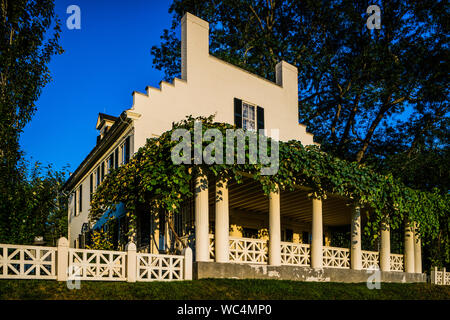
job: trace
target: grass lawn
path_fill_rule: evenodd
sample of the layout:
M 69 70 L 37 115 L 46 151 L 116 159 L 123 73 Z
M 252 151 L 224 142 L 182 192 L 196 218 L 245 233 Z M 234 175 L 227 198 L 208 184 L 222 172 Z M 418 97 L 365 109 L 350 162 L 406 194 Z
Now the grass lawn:
M 268 299 L 279 300 L 306 299 L 319 300 L 349 299 L 353 300 L 380 299 L 384 300 L 439 299 L 450 300 L 450 286 L 437 286 L 429 284 L 404 284 L 382 283 L 380 289 L 369 290 L 364 283 L 331 283 L 301 282 L 282 280 L 263 280 L 203 279 L 191 281 L 135 283 L 82 281 L 80 289 L 69 290 L 65 282 L 60 282 L 48 280 L 0 280 L 0 300 L 16 299 L 25 300 L 43 299 L 58 300 L 70 300 L 74 299 L 93 300 L 132 300 L 136 299 L 193 300 L 245 300 Z

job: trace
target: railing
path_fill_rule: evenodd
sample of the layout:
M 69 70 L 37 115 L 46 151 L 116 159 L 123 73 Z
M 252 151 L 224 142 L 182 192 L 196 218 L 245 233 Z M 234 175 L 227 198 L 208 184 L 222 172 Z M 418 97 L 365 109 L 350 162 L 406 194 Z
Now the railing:
M 390 257 L 390 271 L 394 271 L 403 272 L 404 260 L 404 256 L 400 254 L 391 254 Z
M 209 249 L 210 261 L 214 261 L 215 259 L 215 245 L 214 236 L 213 234 L 209 234 Z
M 56 279 L 56 248 L 52 247 L 25 246 L 19 245 L 14 245 L 0 244 L 0 278 L 19 279 Z
M 310 248 L 309 244 L 302 244 L 287 242 L 281 242 L 281 264 L 283 265 L 310 266 Z
M 229 237 L 230 245 L 229 252 L 230 256 L 229 258 L 230 262 L 243 263 L 262 264 L 266 264 L 267 262 L 268 253 L 267 240 L 247 238 L 243 238 Z
M 137 281 L 162 281 L 179 280 L 183 280 L 184 257 L 179 255 L 165 255 L 153 254 L 137 253 Z
M 81 280 L 98 280 L 121 281 L 127 280 L 125 271 L 126 261 L 126 252 L 97 250 L 77 249 L 69 249 L 69 278 L 75 278 Z
M 68 248 L 68 242 L 66 238 L 59 238 L 57 247 L 47 247 L 19 245 L 0 244 L 0 279 L 45 279 L 63 281 L 91 280 L 98 281 L 126 281 L 130 282 L 141 281 L 149 281 L 192 280 L 192 249 L 184 248 L 181 255 L 137 253 L 135 244 L 131 242 L 127 245 L 126 251 L 92 250 Z
M 443 268 L 440 272 L 436 266 L 431 272 L 431 282 L 432 284 L 441 285 L 450 285 L 450 272 L 446 272 L 446 268 Z
M 323 266 L 330 268 L 343 268 L 345 269 L 350 268 L 350 252 L 348 248 L 343 248 L 333 247 L 323 246 Z
M 379 252 L 369 251 L 362 250 L 362 269 L 370 269 L 374 267 L 375 267 L 379 268 Z

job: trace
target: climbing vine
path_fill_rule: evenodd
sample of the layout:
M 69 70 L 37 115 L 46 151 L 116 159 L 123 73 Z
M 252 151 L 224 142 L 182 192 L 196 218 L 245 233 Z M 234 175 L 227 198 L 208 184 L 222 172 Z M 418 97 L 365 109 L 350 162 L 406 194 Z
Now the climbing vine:
M 245 164 L 219 164 L 205 165 L 174 164 L 171 159 L 171 150 L 180 142 L 171 140 L 173 130 L 180 128 L 188 129 L 193 138 L 195 121 L 201 121 L 203 133 L 208 129 L 215 128 L 223 133 L 223 146 L 226 145 L 226 129 L 236 128 L 231 125 L 212 121 L 214 116 L 194 118 L 190 116 L 184 120 L 173 124 L 172 129 L 165 132 L 158 138 L 149 138 L 145 144 L 128 163 L 111 172 L 97 190 L 91 203 L 90 220 L 97 220 L 107 209 L 114 209 L 117 204 L 124 203 L 129 216 L 132 222 L 130 226 L 130 235 L 135 234 L 136 222 L 135 209 L 139 203 L 145 203 L 154 208 L 161 208 L 174 214 L 178 213 L 184 199 L 193 195 L 189 187 L 192 179 L 200 173 L 220 179 L 233 179 L 238 183 L 242 183 L 244 173 L 260 183 L 263 191 L 266 195 L 278 185 L 281 190 L 293 190 L 295 185 L 300 185 L 310 189 L 309 196 L 324 199 L 330 194 L 344 196 L 351 203 L 357 203 L 369 211 L 369 218 L 365 232 L 374 239 L 378 236 L 382 220 L 388 222 L 392 229 L 398 229 L 406 219 L 417 223 L 419 233 L 431 238 L 439 233 L 439 217 L 449 214 L 449 195 L 441 195 L 438 191 L 430 192 L 411 189 L 390 175 L 381 175 L 363 164 L 345 161 L 323 152 L 316 145 L 304 146 L 298 141 L 279 142 L 279 169 L 276 175 L 269 176 L 261 175 L 261 164 L 249 164 L 249 155 L 247 151 Z M 203 148 L 209 145 L 211 141 L 203 141 Z M 193 164 L 194 155 L 190 156 Z M 271 143 L 268 144 L 269 153 Z

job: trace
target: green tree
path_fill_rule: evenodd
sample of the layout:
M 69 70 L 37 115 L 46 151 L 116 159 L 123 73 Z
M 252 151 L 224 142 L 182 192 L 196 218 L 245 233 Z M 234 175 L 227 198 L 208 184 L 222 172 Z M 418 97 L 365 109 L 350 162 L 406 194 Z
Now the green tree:
M 62 171 L 54 170 L 51 166 L 43 167 L 37 162 L 33 165 L 20 160 L 20 164 L 17 169 L 20 173 L 21 180 L 16 184 L 13 197 L 13 202 L 19 209 L 9 210 L 10 214 L 5 217 L 5 226 L 0 226 L 0 243 L 7 243 L 31 244 L 36 236 L 43 236 L 46 244 L 55 246 L 57 239 L 63 236 L 67 236 L 67 196 L 63 191 L 63 186 L 67 178 L 66 167 Z
M 444 23 L 448 10 L 447 2 L 431 0 L 417 3 L 405 1 L 326 1 L 279 1 L 227 0 L 217 1 L 175 0 L 168 11 L 174 15 L 171 30 L 164 30 L 161 44 L 152 48 L 155 67 L 164 71 L 167 80 L 179 74 L 180 46 L 177 27 L 182 16 L 187 10 L 210 22 L 211 53 L 225 60 L 268 78 L 274 78 L 275 63 L 283 59 L 299 67 L 299 107 L 300 121 L 306 124 L 326 150 L 343 157 L 360 162 L 379 139 L 374 138 L 391 133 L 387 128 L 395 129 L 408 123 L 406 118 L 398 123 L 393 120 L 407 110 L 414 117 L 419 118 L 429 111 L 444 116 L 448 113 L 448 87 L 446 82 L 448 64 L 445 58 L 448 53 L 448 23 Z M 380 30 L 370 30 L 366 27 L 367 7 L 377 3 L 381 8 L 382 26 Z
M 26 175 L 26 165 L 22 160 L 23 154 L 19 147 L 19 136 L 25 126 L 31 119 L 36 109 L 35 103 L 41 93 L 42 89 L 50 80 L 48 64 L 53 55 L 62 53 L 62 49 L 58 43 L 60 31 L 59 21 L 55 18 L 54 5 L 53 1 L 23 0 L 1 0 L 0 5 L 0 164 L 0 240 L 5 240 L 5 230 L 9 230 L 11 222 L 23 224 L 22 229 L 27 229 L 22 217 L 24 209 L 29 207 L 31 199 L 23 197 L 24 193 L 33 186 L 25 187 Z M 10 236 L 19 238 L 19 234 Z

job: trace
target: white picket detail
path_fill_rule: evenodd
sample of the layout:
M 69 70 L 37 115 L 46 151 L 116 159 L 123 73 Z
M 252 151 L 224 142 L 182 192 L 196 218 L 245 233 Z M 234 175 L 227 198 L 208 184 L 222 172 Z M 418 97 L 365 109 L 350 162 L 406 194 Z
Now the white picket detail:
M 214 261 L 215 259 L 215 245 L 214 236 L 213 234 L 209 234 L 209 249 L 210 261 Z
M 379 267 L 379 253 L 374 251 L 370 251 L 362 250 L 362 269 L 370 269 L 374 267 L 375 265 L 378 269 Z
M 346 269 L 350 268 L 350 250 L 347 248 L 332 247 L 324 246 L 323 249 L 323 267 L 334 268 L 339 268 Z
M 310 266 L 310 244 L 303 244 L 287 242 L 281 242 L 281 264 L 284 265 L 308 266 Z
M 404 256 L 401 254 L 391 254 L 390 257 L 390 271 L 394 271 L 403 272 L 404 268 Z
M 56 279 L 56 248 L 52 247 L 28 246 L 20 245 L 0 244 L 0 278 L 17 279 Z
M 183 280 L 184 278 L 183 272 L 184 268 L 184 256 L 180 255 L 166 255 L 137 253 L 137 273 L 136 281 L 164 281 Z
M 450 285 L 450 272 L 446 272 L 446 268 L 443 268 L 440 272 L 436 266 L 431 272 L 431 283 L 437 285 Z
M 90 280 L 127 281 L 126 268 L 126 252 L 116 251 L 97 250 L 77 249 L 69 249 L 69 279 Z
M 240 263 L 263 264 L 267 264 L 268 251 L 267 240 L 247 238 L 242 238 L 230 237 L 229 241 L 230 245 L 229 252 L 229 258 L 230 262 Z

